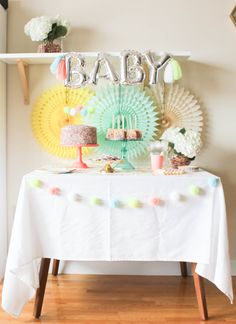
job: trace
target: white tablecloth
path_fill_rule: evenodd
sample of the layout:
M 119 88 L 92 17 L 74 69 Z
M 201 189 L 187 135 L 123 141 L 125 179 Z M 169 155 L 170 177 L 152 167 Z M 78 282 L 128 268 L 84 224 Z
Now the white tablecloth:
M 17 206 L 8 257 L 2 296 L 2 306 L 4 310 L 16 316 L 20 314 L 23 307 L 34 295 L 39 284 L 38 275 L 40 258 L 45 257 L 63 260 L 97 260 L 115 261 L 124 260 L 147 261 L 185 261 L 197 263 L 196 272 L 214 283 L 232 301 L 233 297 L 231 280 L 226 217 L 223 191 L 221 183 L 215 187 L 209 184 L 209 179 L 214 176 L 206 172 L 199 172 L 178 176 L 153 175 L 149 173 L 137 173 L 104 175 L 92 173 L 60 174 L 52 174 L 35 171 L 23 177 Z M 130 199 L 138 199 L 143 205 L 139 208 L 131 208 L 128 203 Z M 163 204 L 154 207 L 149 204 L 150 197 L 159 197 Z M 189 191 L 190 186 L 197 186 L 201 188 L 201 195 L 192 195 Z M 110 203 L 113 199 L 121 201 L 124 206 L 117 208 L 111 208 Z M 92 205 L 90 201 L 93 195 L 102 200 L 102 205 Z M 61 195 L 53 195 L 48 192 L 53 187 L 61 188 Z M 39 179 L 42 183 L 42 187 L 32 187 L 32 181 Z M 179 201 L 173 199 L 174 193 L 181 193 L 183 199 Z M 80 200 L 75 202 L 72 198 L 74 193 L 80 194 Z

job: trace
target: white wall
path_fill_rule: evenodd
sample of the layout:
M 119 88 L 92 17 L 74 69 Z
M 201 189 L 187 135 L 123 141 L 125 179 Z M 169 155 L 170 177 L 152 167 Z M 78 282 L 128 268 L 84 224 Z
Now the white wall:
M 183 84 L 199 96 L 203 107 L 207 115 L 207 126 L 205 147 L 198 160 L 199 164 L 222 177 L 225 190 L 228 212 L 231 258 L 236 260 L 236 219 L 235 215 L 236 205 L 235 193 L 236 185 L 236 147 L 235 143 L 236 133 L 235 121 L 236 117 L 236 29 L 229 18 L 229 14 L 235 4 L 234 0 L 223 1 L 219 0 L 148 0 L 144 1 L 132 0 L 121 0 L 117 1 L 103 0 L 88 0 L 84 1 L 64 0 L 22 0 L 18 1 L 10 1 L 8 32 L 8 52 L 31 52 L 36 50 L 36 44 L 24 35 L 23 30 L 24 25 L 32 16 L 61 14 L 71 22 L 72 30 L 70 35 L 65 42 L 65 50 L 90 51 L 118 51 L 123 49 L 184 50 L 190 50 L 193 54 L 191 60 L 183 66 L 184 77 Z M 30 125 L 30 115 L 33 103 L 43 90 L 57 82 L 50 74 L 47 66 L 31 66 L 30 71 L 31 105 L 24 107 L 16 67 L 12 66 L 8 68 L 8 184 L 9 202 L 8 206 L 9 218 L 9 225 L 11 225 L 20 182 L 22 175 L 35 167 L 57 160 L 46 153 L 39 147 L 32 136 Z M 141 265 L 127 263 L 116 265 L 100 265 L 98 271 L 115 272 L 140 272 L 144 273 L 157 271 L 158 266 L 154 264 Z M 91 263 L 80 266 L 80 271 L 96 271 L 96 265 Z M 177 271 L 177 267 L 173 266 L 173 271 Z

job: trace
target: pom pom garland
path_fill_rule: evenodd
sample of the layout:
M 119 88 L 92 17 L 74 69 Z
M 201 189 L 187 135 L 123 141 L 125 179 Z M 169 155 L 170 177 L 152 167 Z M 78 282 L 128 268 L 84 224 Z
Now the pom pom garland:
M 219 178 L 213 177 L 212 177 L 208 179 L 208 184 L 213 187 L 217 187 L 218 186 L 220 182 Z
M 122 201 L 115 198 L 111 198 L 110 201 L 105 201 L 97 196 L 85 197 L 85 201 L 81 195 L 75 192 L 71 191 L 72 192 L 65 192 L 65 196 L 69 201 L 74 202 L 78 202 L 84 200 L 86 203 L 86 199 L 92 205 L 96 206 L 102 205 L 106 205 L 112 209 L 117 208 L 127 207 L 134 208 L 142 208 L 147 205 L 154 207 L 163 205 L 164 201 L 157 196 L 150 196 L 146 202 L 136 198 L 130 198 L 126 203 Z M 28 184 L 33 188 L 40 188 L 44 186 L 48 193 L 56 196 L 60 196 L 62 191 L 59 187 L 53 186 L 45 186 L 41 180 L 36 178 L 28 180 Z M 178 191 L 174 191 L 169 194 L 169 200 L 173 202 L 181 202 L 185 201 L 187 197 Z M 191 185 L 188 189 L 188 193 L 192 195 L 192 196 L 203 195 L 206 189 L 195 185 Z M 212 177 L 208 179 L 208 185 L 215 187 L 220 183 L 220 179 L 216 177 Z M 168 197 L 165 198 L 168 200 Z

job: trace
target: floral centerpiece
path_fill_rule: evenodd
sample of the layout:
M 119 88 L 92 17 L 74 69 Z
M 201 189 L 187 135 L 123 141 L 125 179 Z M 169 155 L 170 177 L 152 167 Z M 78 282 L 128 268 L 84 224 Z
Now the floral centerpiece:
M 24 30 L 25 34 L 30 37 L 32 41 L 40 41 L 44 43 L 39 46 L 38 52 L 61 52 L 62 48 L 61 44 L 58 44 L 54 41 L 60 39 L 68 35 L 70 26 L 68 22 L 64 19 L 59 16 L 54 17 L 42 16 L 40 17 L 33 18 L 25 25 Z
M 202 145 L 201 138 L 199 133 L 193 130 L 186 130 L 185 128 L 175 127 L 176 128 L 171 127 L 166 130 L 161 136 L 161 140 L 168 142 L 169 151 L 172 155 L 171 160 L 170 158 L 171 163 L 174 168 L 178 168 L 178 166 L 189 165 L 195 158 L 197 154 L 200 150 Z

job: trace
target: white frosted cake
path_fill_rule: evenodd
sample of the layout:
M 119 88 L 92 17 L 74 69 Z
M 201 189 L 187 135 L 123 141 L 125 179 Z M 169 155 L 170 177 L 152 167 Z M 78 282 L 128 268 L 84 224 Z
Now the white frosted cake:
M 61 130 L 61 144 L 66 146 L 70 146 L 80 144 L 86 144 L 84 145 L 93 144 L 97 144 L 97 131 L 96 127 L 94 127 L 86 125 L 70 125 L 63 127 Z

